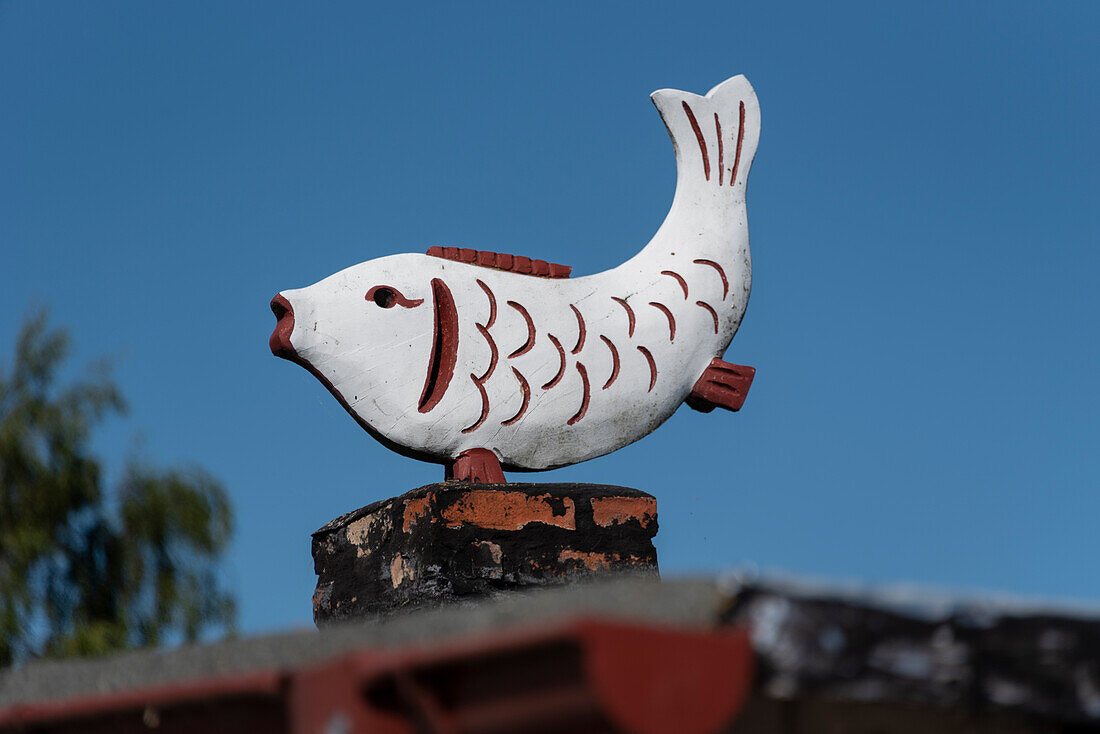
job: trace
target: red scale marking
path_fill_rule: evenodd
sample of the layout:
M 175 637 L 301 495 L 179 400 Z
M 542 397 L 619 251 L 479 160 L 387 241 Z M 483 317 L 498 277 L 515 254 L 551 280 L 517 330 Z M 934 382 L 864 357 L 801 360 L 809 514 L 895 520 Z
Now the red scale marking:
M 711 316 L 713 320 L 714 332 L 716 335 L 719 330 L 719 317 L 715 310 L 708 304 L 702 301 L 697 301 L 696 305 L 707 311 Z
M 661 274 L 674 278 L 680 286 L 683 292 L 686 301 L 689 293 L 688 289 L 688 285 L 686 281 L 682 276 L 675 272 L 670 270 L 663 270 Z
M 618 377 L 620 369 L 620 360 L 617 348 L 607 336 L 601 335 L 601 338 L 608 347 L 612 355 L 613 365 L 612 371 L 608 379 L 601 389 L 606 389 L 610 387 Z
M 554 387 L 560 382 L 564 375 L 566 367 L 566 358 L 564 349 L 559 340 L 552 334 L 547 336 L 559 353 L 560 365 L 556 375 L 549 381 L 542 386 L 543 391 Z
M 475 375 L 471 374 L 470 377 L 480 393 L 482 401 L 482 410 L 479 418 L 475 423 L 461 431 L 464 434 L 469 433 L 477 429 L 484 423 L 488 416 L 489 410 L 489 400 L 485 388 Z
M 512 301 L 507 301 L 507 304 L 517 310 L 525 320 L 528 331 L 528 337 L 524 344 L 507 356 L 511 359 L 525 354 L 531 350 L 535 342 L 536 335 L 535 328 L 532 318 L 524 307 L 519 303 Z
M 636 321 L 634 311 L 625 299 L 618 297 L 612 297 L 612 299 L 621 305 L 626 311 L 628 318 L 628 337 L 633 337 Z
M 476 279 L 476 282 L 485 293 L 489 300 L 490 308 L 490 314 L 486 324 L 485 323 L 485 328 L 490 328 L 494 325 L 497 315 L 497 307 L 495 297 L 489 286 L 480 279 Z
M 582 315 L 575 305 L 570 304 L 570 306 L 577 318 L 579 327 L 578 340 L 575 347 L 570 352 L 575 355 L 580 352 L 584 345 L 586 337 L 586 328 L 584 319 Z
M 477 323 L 476 327 L 487 342 L 491 350 L 491 360 L 489 366 L 484 374 L 480 377 L 475 379 L 478 383 L 485 383 L 493 373 L 497 365 L 499 356 L 497 347 L 495 341 L 489 333 L 487 327 Z
M 706 259 L 695 259 L 692 263 L 708 266 L 714 268 L 720 277 L 723 287 L 723 293 L 722 297 L 724 301 L 728 294 L 728 280 L 724 271 L 721 265 L 714 261 Z
M 667 319 L 669 324 L 670 342 L 674 341 L 676 332 L 676 324 L 675 319 L 669 308 L 663 304 L 656 302 L 651 302 L 648 304 L 663 312 Z
M 520 372 L 513 366 L 513 372 L 520 384 L 522 392 L 522 403 L 517 413 L 511 418 L 501 422 L 501 426 L 508 426 L 518 421 L 524 414 L 527 410 L 529 405 L 531 392 L 528 382 Z
M 656 383 L 657 375 L 657 370 L 654 358 L 649 350 L 643 346 L 638 346 L 637 348 L 647 360 L 651 375 L 648 391 L 652 391 Z
M 579 362 L 575 365 L 582 379 L 583 391 L 582 402 L 580 407 L 576 414 L 567 421 L 567 425 L 573 425 L 582 419 L 585 415 L 589 406 L 590 398 L 590 386 L 586 370 L 583 364 Z

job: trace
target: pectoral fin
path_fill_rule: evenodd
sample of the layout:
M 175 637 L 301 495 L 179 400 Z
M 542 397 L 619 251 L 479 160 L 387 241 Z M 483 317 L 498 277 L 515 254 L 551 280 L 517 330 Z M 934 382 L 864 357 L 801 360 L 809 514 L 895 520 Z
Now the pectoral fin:
M 690 408 L 703 412 L 709 412 L 718 407 L 737 412 L 742 407 L 756 371 L 753 367 L 731 364 L 715 357 L 702 374 L 685 402 Z

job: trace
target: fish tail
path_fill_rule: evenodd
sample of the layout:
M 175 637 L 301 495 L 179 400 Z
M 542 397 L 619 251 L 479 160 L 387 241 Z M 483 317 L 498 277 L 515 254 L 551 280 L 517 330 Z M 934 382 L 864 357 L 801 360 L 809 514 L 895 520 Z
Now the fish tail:
M 742 74 L 718 84 L 704 96 L 678 90 L 664 89 L 653 92 L 651 98 L 662 117 L 674 145 L 678 173 L 676 199 L 681 200 L 686 198 L 696 204 L 721 206 L 744 200 L 749 170 L 757 148 L 760 132 L 760 109 L 754 89 Z

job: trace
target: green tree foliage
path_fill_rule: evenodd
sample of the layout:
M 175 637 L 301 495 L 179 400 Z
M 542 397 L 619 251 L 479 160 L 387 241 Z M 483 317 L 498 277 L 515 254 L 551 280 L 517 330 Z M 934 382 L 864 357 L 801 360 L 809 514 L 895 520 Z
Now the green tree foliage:
M 10 372 L 0 367 L 0 666 L 40 656 L 96 655 L 111 651 L 178 640 L 194 641 L 207 631 L 231 630 L 236 613 L 233 599 L 218 582 L 218 566 L 232 533 L 232 511 L 222 486 L 202 471 L 159 471 L 135 463 L 128 466 L 115 492 L 105 492 L 102 466 L 88 446 L 92 431 L 106 416 L 126 410 L 121 394 L 102 368 L 68 386 L 59 386 L 59 372 L 69 351 L 66 332 L 49 327 L 44 312 L 27 319 L 20 331 Z

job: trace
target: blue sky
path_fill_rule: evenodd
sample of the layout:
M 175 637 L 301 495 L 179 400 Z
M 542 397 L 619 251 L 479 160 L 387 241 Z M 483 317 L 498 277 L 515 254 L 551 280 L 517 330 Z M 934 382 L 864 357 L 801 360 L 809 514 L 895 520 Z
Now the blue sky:
M 664 573 L 715 572 L 741 564 L 872 583 L 907 582 L 1099 602 L 1100 358 L 1094 315 L 1100 310 L 1100 134 L 1100 5 L 1093 3 L 927 3 L 395 4 L 252 2 L 0 3 L 0 355 L 6 360 L 22 315 L 42 304 L 74 334 L 77 363 L 108 355 L 132 408 L 128 418 L 111 421 L 96 442 L 114 472 L 133 454 L 163 465 L 200 463 L 226 482 L 239 525 L 228 566 L 246 632 L 309 624 L 313 583 L 308 534 L 338 514 L 441 478 L 441 468 L 393 455 L 358 429 L 311 375 L 269 354 L 270 297 L 369 258 L 445 244 L 534 255 L 591 273 L 616 265 L 644 245 L 666 214 L 675 181 L 671 145 L 647 94 L 662 86 L 702 92 L 731 75 L 746 73 L 761 99 L 764 131 L 748 189 L 755 283 L 745 322 L 726 357 L 759 370 L 741 413 L 680 411 L 652 436 L 610 456 L 529 479 L 618 483 L 656 493 L 660 512 L 659 554 Z

